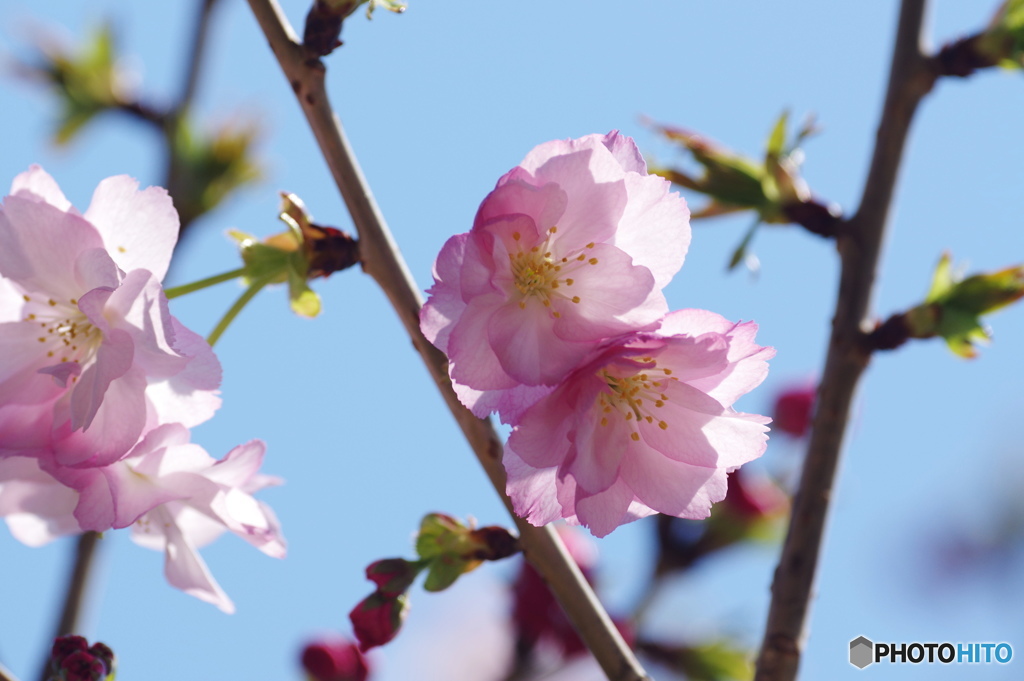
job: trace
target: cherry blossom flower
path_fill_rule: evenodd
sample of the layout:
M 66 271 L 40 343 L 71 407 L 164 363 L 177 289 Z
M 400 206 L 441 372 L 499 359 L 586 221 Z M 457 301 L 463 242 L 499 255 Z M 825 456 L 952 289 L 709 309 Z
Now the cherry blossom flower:
M 454 236 L 443 246 L 434 268 L 435 283 L 421 314 L 421 328 L 428 339 L 448 355 L 450 375 L 460 399 L 480 417 L 496 409 L 505 421 L 513 421 L 523 409 L 561 380 L 604 340 L 635 329 L 652 328 L 668 309 L 661 290 L 683 263 L 690 238 L 687 206 L 663 178 L 647 174 L 646 166 L 631 138 L 612 133 L 542 144 L 529 153 L 522 163 L 501 178 L 479 208 L 471 232 Z
M 160 283 L 166 272 L 177 235 L 178 219 L 166 191 L 157 187 L 139 191 L 137 182 L 123 175 L 101 181 L 85 214 L 74 209 L 51 177 L 35 165 L 17 177 L 0 210 L 0 273 L 5 281 L 0 290 L 0 388 L 0 456 L 53 454 L 62 465 L 102 466 L 122 458 L 146 431 L 163 422 L 179 422 L 191 427 L 209 418 L 219 405 L 220 366 L 207 344 L 170 315 Z
M 518 514 L 537 526 L 561 518 L 588 527 L 595 536 L 604 536 L 620 525 L 657 512 L 684 518 L 706 518 L 712 504 L 726 496 L 726 473 L 761 455 L 766 447 L 768 417 L 734 411 L 732 404 L 764 379 L 773 350 L 754 343 L 755 323 L 731 323 L 718 315 L 703 310 L 683 310 L 667 315 L 658 331 L 630 334 L 607 343 L 594 357 L 571 373 L 557 388 L 524 412 L 506 444 L 504 463 L 509 476 L 507 490 Z
M 233 612 L 234 606 L 213 577 L 196 551 L 229 530 L 270 556 L 284 558 L 286 548 L 276 517 L 270 508 L 251 496 L 260 489 L 280 483 L 278 479 L 258 473 L 266 447 L 258 439 L 234 448 L 218 462 L 201 447 L 189 442 L 189 430 L 180 424 L 164 424 L 153 430 L 124 459 L 103 467 L 75 468 L 25 456 L 0 460 L 0 510 L 17 539 L 36 547 L 60 535 L 90 530 L 99 531 L 132 526 L 132 539 L 142 546 L 166 552 L 165 573 L 170 584 L 227 612 Z

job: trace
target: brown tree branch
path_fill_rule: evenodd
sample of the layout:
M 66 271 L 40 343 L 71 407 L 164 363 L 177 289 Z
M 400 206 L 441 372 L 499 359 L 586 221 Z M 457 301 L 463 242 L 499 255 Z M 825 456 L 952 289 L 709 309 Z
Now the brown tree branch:
M 447 358 L 424 338 L 419 327 L 419 311 L 422 299 L 382 216 L 328 100 L 324 84 L 325 67 L 304 48 L 274 0 L 249 0 L 249 4 L 301 106 L 358 231 L 364 269 L 384 290 L 463 433 L 517 525 L 525 556 L 545 579 L 609 679 L 613 681 L 639 681 L 650 679 L 620 635 L 555 532 L 551 527 L 536 528 L 513 514 L 510 500 L 505 493 L 506 477 L 501 461 L 503 445 L 489 420 L 476 419 L 457 399 L 447 376 Z
M 0 664 L 0 681 L 18 681 L 17 677 L 12 674 L 3 664 Z
M 864 338 L 871 325 L 869 315 L 878 265 L 892 198 L 911 121 L 919 102 L 931 89 L 935 79 L 921 48 L 922 26 L 928 0 L 902 0 L 888 87 L 872 159 L 859 208 L 836 240 L 841 259 L 840 283 L 827 358 L 819 390 L 813 428 L 799 488 L 794 498 L 790 525 L 772 587 L 772 599 L 764 639 L 757 664 L 756 681 L 791 681 L 797 674 L 822 542 L 839 457 L 855 390 L 871 355 Z
M 98 543 L 101 537 L 100 533 L 88 531 L 78 536 L 72 568 L 69 574 L 64 601 L 60 617 L 51 640 L 61 636 L 77 633 L 80 627 L 80 616 Z M 39 676 L 40 681 L 45 681 L 50 677 L 49 668 L 49 649 L 47 649 L 47 656 Z

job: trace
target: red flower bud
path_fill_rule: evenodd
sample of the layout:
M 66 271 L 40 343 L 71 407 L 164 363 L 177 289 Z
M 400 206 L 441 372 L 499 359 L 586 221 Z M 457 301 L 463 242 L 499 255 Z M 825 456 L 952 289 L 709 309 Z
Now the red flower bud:
M 301 653 L 301 663 L 311 681 L 366 681 L 369 675 L 369 668 L 366 660 L 355 643 L 342 637 L 334 639 L 317 641 L 307 644 Z
M 753 520 L 773 516 L 787 506 L 788 500 L 784 492 L 768 479 L 747 473 L 741 468 L 729 474 L 727 494 L 722 503 L 730 511 L 740 518 L 748 520 Z
M 376 591 L 354 607 L 349 616 L 362 651 L 386 644 L 396 636 L 408 611 L 408 602 L 404 595 L 392 597 Z
M 56 638 L 54 641 L 51 652 L 51 661 L 58 665 L 67 657 L 74 653 L 79 651 L 88 652 L 88 641 L 83 637 L 75 635 L 69 635 Z
M 772 427 L 795 437 L 801 437 L 806 434 L 810 426 L 812 412 L 816 395 L 816 387 L 800 387 L 786 390 L 778 394 L 775 402 Z
M 60 665 L 59 678 L 63 681 L 100 681 L 107 676 L 107 668 L 103 661 L 86 651 L 78 651 L 64 658 Z

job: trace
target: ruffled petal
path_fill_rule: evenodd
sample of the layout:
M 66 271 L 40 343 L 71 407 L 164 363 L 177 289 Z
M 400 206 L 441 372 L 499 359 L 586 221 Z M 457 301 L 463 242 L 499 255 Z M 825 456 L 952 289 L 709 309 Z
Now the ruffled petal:
M 506 492 L 512 501 L 515 512 L 533 525 L 541 526 L 562 517 L 562 507 L 556 496 L 556 470 L 552 468 L 535 468 L 524 462 L 510 447 L 506 445 L 503 457 L 503 464 L 508 475 L 506 487 Z
M 62 211 L 74 211 L 72 205 L 60 189 L 56 181 L 37 164 L 32 164 L 28 170 L 16 176 L 12 183 L 10 194 L 31 199 L 38 199 L 55 207 Z
M 670 182 L 658 176 L 630 174 L 624 180 L 628 197 L 622 217 L 612 243 L 631 255 L 635 264 L 648 268 L 653 274 L 656 288 L 663 288 L 681 268 L 691 240 L 691 231 L 689 223 L 689 210 L 685 201 L 677 192 L 670 192 Z
M 98 230 L 107 249 L 122 270 L 147 269 L 160 281 L 165 277 L 178 236 L 179 219 L 169 195 L 164 188 L 152 187 L 140 191 L 138 181 L 124 175 L 105 179 L 97 186 L 85 216 Z
M 575 502 L 575 514 L 578 522 L 589 529 L 596 537 L 604 537 L 622 524 L 637 519 L 629 514 L 629 509 L 634 499 L 633 490 L 621 479 L 614 484 L 601 492 L 587 495 L 581 488 L 577 487 Z
M 639 501 L 659 512 L 678 517 L 701 519 L 708 516 L 712 503 L 723 500 L 726 492 L 726 469 L 696 466 L 667 458 L 657 451 L 643 444 L 634 443 L 630 447 L 622 466 L 623 480 L 635 494 Z

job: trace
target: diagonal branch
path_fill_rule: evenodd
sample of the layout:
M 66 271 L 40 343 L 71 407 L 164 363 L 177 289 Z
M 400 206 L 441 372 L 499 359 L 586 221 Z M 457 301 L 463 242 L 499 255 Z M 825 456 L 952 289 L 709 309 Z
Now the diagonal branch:
M 551 527 L 536 528 L 513 514 L 510 500 L 505 493 L 506 477 L 501 461 L 502 444 L 490 421 L 477 419 L 459 402 L 452 389 L 448 375 L 446 357 L 425 339 L 419 328 L 419 311 L 422 299 L 390 233 L 328 100 L 324 84 L 325 69 L 320 61 L 306 52 L 274 0 L 249 0 L 249 4 L 301 106 L 358 231 L 364 269 L 384 290 L 447 404 L 484 469 L 517 524 L 525 556 L 545 579 L 609 679 L 613 681 L 642 681 L 650 679 L 622 638 Z
M 755 681 L 791 681 L 797 674 L 822 541 L 839 457 L 855 389 L 870 359 L 870 349 L 864 341 L 884 234 L 901 161 L 913 115 L 922 98 L 930 91 L 936 77 L 929 69 L 920 43 L 927 0 L 902 0 L 888 87 L 873 155 L 859 208 L 836 241 L 841 257 L 841 277 L 827 358 L 819 391 L 813 429 L 798 491 L 795 495 L 790 525 L 772 587 L 772 599 L 764 638 L 757 666 Z

